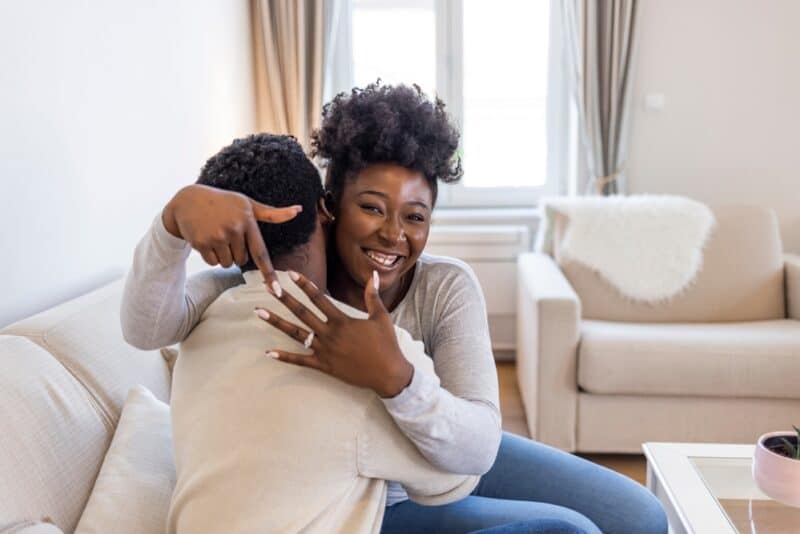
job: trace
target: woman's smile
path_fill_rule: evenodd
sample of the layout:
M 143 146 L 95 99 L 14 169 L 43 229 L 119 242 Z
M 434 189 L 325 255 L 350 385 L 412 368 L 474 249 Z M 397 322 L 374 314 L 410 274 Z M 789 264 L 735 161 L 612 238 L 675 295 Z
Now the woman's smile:
M 386 272 L 399 268 L 407 255 L 405 254 L 390 252 L 384 252 L 376 249 L 362 248 L 362 250 L 367 257 L 372 261 L 379 272 Z

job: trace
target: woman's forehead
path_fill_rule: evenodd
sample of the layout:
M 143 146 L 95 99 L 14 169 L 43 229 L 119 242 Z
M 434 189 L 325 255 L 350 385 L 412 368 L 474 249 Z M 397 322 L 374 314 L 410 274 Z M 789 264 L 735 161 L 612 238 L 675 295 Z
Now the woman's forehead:
M 420 202 L 430 207 L 432 196 L 431 188 L 426 178 L 421 172 L 403 167 L 395 164 L 373 164 L 363 169 L 352 179 L 347 181 L 345 188 L 350 195 L 366 195 L 370 194 L 387 197 L 387 200 L 403 202 Z

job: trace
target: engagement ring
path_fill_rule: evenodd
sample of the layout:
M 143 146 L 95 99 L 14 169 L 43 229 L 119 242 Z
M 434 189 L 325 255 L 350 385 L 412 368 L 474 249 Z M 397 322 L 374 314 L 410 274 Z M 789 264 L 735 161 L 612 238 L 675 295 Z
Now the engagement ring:
M 306 338 L 303 343 L 304 347 L 307 348 L 307 349 L 311 347 L 313 340 L 315 335 L 313 331 L 311 331 Z

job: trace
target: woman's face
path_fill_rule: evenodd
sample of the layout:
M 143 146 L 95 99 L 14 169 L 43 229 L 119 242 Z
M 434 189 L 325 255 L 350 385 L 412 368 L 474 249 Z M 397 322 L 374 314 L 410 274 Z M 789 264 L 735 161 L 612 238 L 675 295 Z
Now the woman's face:
M 363 287 L 371 277 L 373 270 L 377 270 L 381 280 L 381 291 L 399 287 L 402 277 L 412 269 L 424 248 L 429 234 L 432 205 L 432 191 L 422 173 L 397 165 L 380 163 L 371 165 L 362 170 L 354 179 L 346 180 L 339 204 L 335 234 L 336 248 L 342 265 L 356 284 Z

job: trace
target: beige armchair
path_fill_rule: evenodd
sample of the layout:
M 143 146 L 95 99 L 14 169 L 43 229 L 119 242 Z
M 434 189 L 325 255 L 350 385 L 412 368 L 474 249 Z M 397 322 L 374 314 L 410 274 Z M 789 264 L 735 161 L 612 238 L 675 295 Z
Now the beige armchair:
M 703 267 L 689 289 L 663 304 L 643 304 L 624 298 L 602 278 L 580 264 L 564 260 L 559 253 L 559 239 L 569 220 L 556 220 L 553 255 L 529 252 L 519 258 L 518 339 L 517 366 L 518 380 L 532 438 L 568 451 L 636 453 L 644 441 L 673 441 L 753 443 L 764 432 L 800 425 L 800 255 L 783 255 L 775 214 L 767 209 L 743 206 L 714 207 L 717 223 L 705 249 Z

